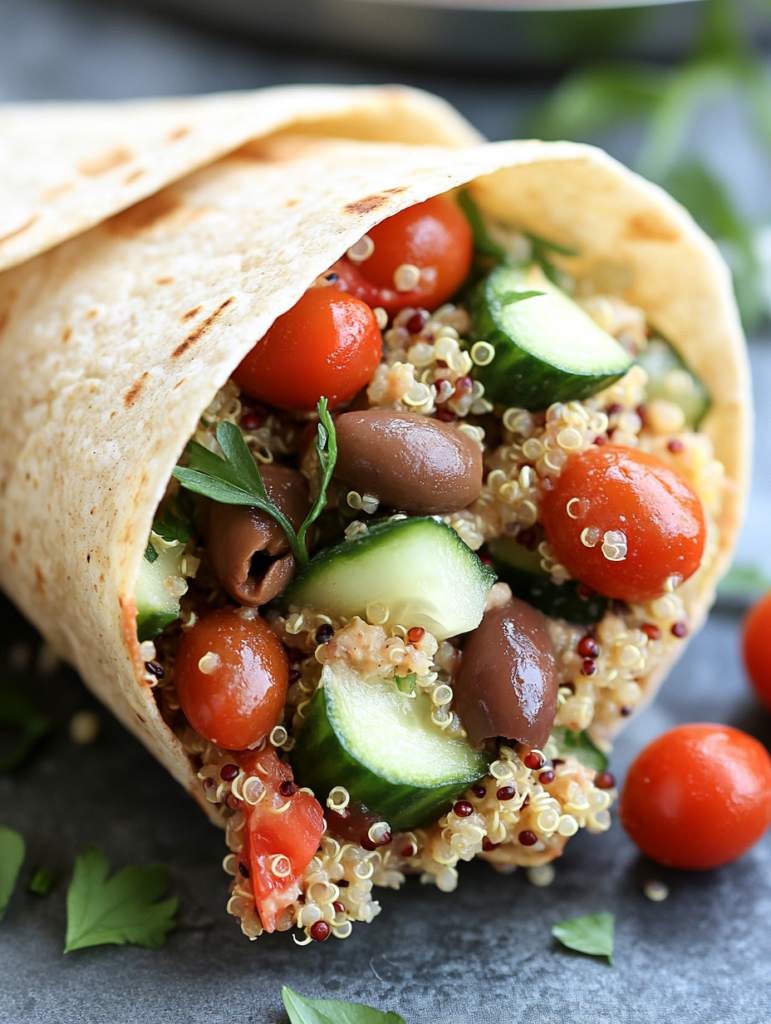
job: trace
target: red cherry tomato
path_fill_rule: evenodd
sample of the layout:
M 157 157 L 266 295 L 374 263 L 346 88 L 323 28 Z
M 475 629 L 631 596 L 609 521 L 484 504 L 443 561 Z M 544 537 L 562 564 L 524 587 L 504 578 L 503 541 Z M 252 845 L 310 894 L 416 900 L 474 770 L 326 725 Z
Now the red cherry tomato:
M 300 893 L 300 883 L 306 869 L 317 852 L 325 824 L 322 808 L 312 795 L 297 789 L 291 768 L 279 760 L 273 748 L 269 746 L 263 751 L 241 755 L 238 759 L 242 768 L 260 781 L 267 792 L 254 806 L 243 800 L 241 807 L 246 816 L 245 845 L 239 856 L 253 887 L 257 909 L 266 932 L 275 931 L 278 915 L 295 901 Z
M 374 245 L 374 252 L 365 260 L 357 264 L 345 257 L 331 269 L 338 274 L 337 287 L 356 295 L 373 307 L 382 306 L 390 316 L 408 306 L 436 309 L 454 294 L 468 276 L 473 255 L 473 242 L 471 229 L 465 215 L 453 201 L 443 196 L 438 196 L 400 212 L 369 230 L 368 235 Z M 419 283 L 409 291 L 399 291 L 393 274 L 404 264 L 417 267 L 421 272 Z
M 645 601 L 661 595 L 670 576 L 686 580 L 699 568 L 704 549 L 706 529 L 702 503 L 687 481 L 656 456 L 622 446 L 604 445 L 569 457 L 552 490 L 545 492 L 540 513 L 547 539 L 556 555 L 573 576 L 605 596 L 631 601 Z
M 229 750 L 244 750 L 257 743 L 271 732 L 283 711 L 288 685 L 289 666 L 286 650 L 264 620 L 251 610 L 228 606 L 217 610 L 198 621 L 182 640 L 174 666 L 174 680 L 181 707 L 193 728 L 212 743 Z
M 742 637 L 744 659 L 748 675 L 760 700 L 771 710 L 771 592 L 756 603 L 745 618 Z
M 660 736 L 641 752 L 629 770 L 619 805 L 619 817 L 624 828 L 643 853 L 664 865 L 689 870 L 704 870 L 722 866 L 740 857 L 758 841 L 771 824 L 771 758 L 765 748 L 752 737 L 731 727 L 706 724 L 692 724 L 677 727 Z
M 320 398 L 326 395 L 331 409 L 350 399 L 368 383 L 380 361 L 382 349 L 381 334 L 373 311 L 361 300 L 336 288 L 321 287 L 308 290 L 291 310 L 280 316 L 234 372 L 233 378 L 240 388 L 252 397 L 283 409 L 314 410 Z

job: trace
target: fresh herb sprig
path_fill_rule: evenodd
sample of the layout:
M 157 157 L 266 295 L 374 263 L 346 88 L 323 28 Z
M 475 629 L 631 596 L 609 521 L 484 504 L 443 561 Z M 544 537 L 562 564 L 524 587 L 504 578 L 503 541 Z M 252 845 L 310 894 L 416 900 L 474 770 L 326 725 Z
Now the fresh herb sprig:
M 566 947 L 576 951 L 598 956 L 606 956 L 612 967 L 613 963 L 615 916 L 609 912 L 572 918 L 553 925 L 552 934 Z
M 77 859 L 67 894 L 67 927 L 65 952 L 96 945 L 129 943 L 153 949 L 161 948 L 168 932 L 176 926 L 175 918 L 178 902 L 176 898 L 159 901 L 166 891 L 168 876 L 167 867 L 158 864 L 144 869 L 136 866 L 125 867 L 108 879 L 110 865 L 106 856 L 94 846 L 88 846 Z
M 196 442 L 191 442 L 188 447 L 189 467 L 176 467 L 172 475 L 187 489 L 224 504 L 243 505 L 258 508 L 277 521 L 286 534 L 297 565 L 301 568 L 308 564 L 307 531 L 326 506 L 326 492 L 335 467 L 337 456 L 337 445 L 334 425 L 328 411 L 327 398 L 322 398 L 317 405 L 319 420 L 314 446 L 318 456 L 320 468 L 319 494 L 298 533 L 268 494 L 256 463 L 238 427 L 225 420 L 216 427 L 216 438 L 224 457 L 219 456 Z
M 405 1024 L 404 1019 L 394 1011 L 384 1011 L 362 1004 L 336 1000 L 322 999 L 312 999 L 301 995 L 287 986 L 282 986 L 281 996 L 291 1024 Z

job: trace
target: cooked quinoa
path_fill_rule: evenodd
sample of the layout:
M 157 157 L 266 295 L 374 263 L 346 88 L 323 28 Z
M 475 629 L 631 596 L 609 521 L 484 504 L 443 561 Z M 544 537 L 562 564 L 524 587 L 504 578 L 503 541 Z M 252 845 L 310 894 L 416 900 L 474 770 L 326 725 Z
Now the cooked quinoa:
M 685 584 L 673 577 L 664 596 L 641 603 L 611 602 L 604 617 L 591 628 L 549 618 L 548 627 L 556 650 L 559 690 L 555 725 L 588 735 L 607 753 L 616 728 L 645 698 L 648 681 L 690 630 L 690 613 L 716 551 L 724 474 L 705 435 L 687 428 L 681 406 L 658 398 L 648 402 L 646 371 L 636 364 L 617 382 L 587 400 L 553 404 L 542 413 L 493 406 L 471 370 L 490 361 L 490 344 L 469 340 L 470 320 L 465 309 L 446 303 L 435 311 L 406 307 L 390 321 L 382 309 L 376 311 L 383 338 L 383 357 L 357 407 L 408 412 L 442 420 L 483 447 L 484 482 L 481 494 L 469 506 L 442 518 L 474 552 L 495 537 L 533 537 L 543 495 L 556 481 L 569 456 L 609 442 L 654 454 L 683 475 L 702 500 L 707 520 L 707 546 L 700 569 Z M 597 775 L 550 740 L 542 751 L 511 743 L 499 744 L 487 776 L 471 786 L 433 826 L 390 835 L 386 822 L 372 827 L 391 840 L 368 850 L 327 830 L 302 879 L 300 896 L 277 917 L 277 930 L 299 929 L 302 944 L 311 941 L 311 927 L 324 920 L 338 939 L 349 936 L 354 922 L 371 922 L 380 911 L 373 887 L 399 888 L 410 874 L 449 893 L 458 885 L 458 863 L 480 857 L 502 871 L 543 866 L 562 854 L 567 839 L 582 828 L 597 834 L 611 827 L 609 809 L 616 796 L 612 775 Z M 312 608 L 267 613 L 270 626 L 289 651 L 291 674 L 284 714 L 268 740 L 284 756 L 292 750 L 325 666 L 343 667 L 375 681 L 414 676 L 414 693 L 432 701 L 431 720 L 450 737 L 467 736 L 455 707 L 454 683 L 463 655 L 456 640 L 438 640 L 427 630 L 393 622 L 387 607 L 373 601 L 363 618 L 336 620 Z M 261 787 L 242 771 L 225 781 L 220 772 L 234 757 L 198 735 L 183 717 L 173 684 L 174 658 L 182 636 L 208 611 L 226 603 L 227 596 L 209 565 L 205 548 L 189 542 L 181 577 L 172 582 L 183 606 L 181 619 L 141 649 L 162 712 L 198 765 L 203 792 L 223 821 L 229 851 L 222 865 L 232 878 L 228 908 L 250 940 L 263 932 L 250 879 L 239 868 L 245 825 L 243 806 L 259 799 Z M 316 489 L 316 455 L 301 442 L 311 415 L 270 412 L 258 415 L 242 402 L 238 385 L 229 380 L 206 410 L 194 439 L 215 452 L 215 426 L 224 420 L 237 425 L 255 458 L 264 465 L 294 459 Z M 643 312 L 612 295 L 590 294 L 588 286 L 565 278 L 563 282 L 595 321 L 635 355 L 644 351 L 651 333 Z M 394 514 L 371 495 L 351 491 L 334 481 L 327 495 L 348 537 L 366 531 L 371 517 Z M 571 578 L 545 540 L 536 545 L 542 567 L 558 585 Z M 582 536 L 587 548 L 599 544 L 608 560 L 624 558 L 624 536 Z M 512 595 L 506 583 L 497 583 L 488 594 L 488 609 L 505 605 Z M 340 786 L 329 795 L 328 809 L 345 808 L 348 792 Z M 522 235 L 508 236 L 512 248 L 528 248 Z M 686 391 L 694 382 L 681 378 L 675 383 Z

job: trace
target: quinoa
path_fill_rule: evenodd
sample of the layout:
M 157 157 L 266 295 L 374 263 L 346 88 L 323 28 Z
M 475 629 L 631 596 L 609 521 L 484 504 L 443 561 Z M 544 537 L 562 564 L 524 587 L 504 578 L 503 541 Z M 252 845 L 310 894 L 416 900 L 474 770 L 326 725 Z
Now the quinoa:
M 481 494 L 469 507 L 442 518 L 473 551 L 501 536 L 523 538 L 538 525 L 540 504 L 570 456 L 608 442 L 655 454 L 685 477 L 703 501 L 707 522 L 707 543 L 701 567 L 686 583 L 672 579 L 667 593 L 649 602 L 612 602 L 603 618 L 589 628 L 547 619 L 557 656 L 559 688 L 555 726 L 587 733 L 608 753 L 612 734 L 644 699 L 650 680 L 690 630 L 691 613 L 719 545 L 718 526 L 726 475 L 705 435 L 687 428 L 681 406 L 661 399 L 647 402 L 647 372 L 636 364 L 621 379 L 588 400 L 554 404 L 542 413 L 493 406 L 472 374 L 474 366 L 489 363 L 493 349 L 485 342 L 467 340 L 471 325 L 467 311 L 449 303 L 434 311 L 405 308 L 389 324 L 384 310 L 375 311 L 383 336 L 383 357 L 366 390 L 366 404 L 373 409 L 407 411 L 437 418 L 468 435 L 483 447 L 485 478 Z M 581 829 L 600 834 L 611 826 L 609 809 L 617 796 L 611 776 L 601 778 L 550 740 L 543 752 L 518 744 L 498 746 L 487 776 L 468 788 L 433 826 L 392 834 L 384 822 L 375 826 L 391 839 L 372 850 L 340 838 L 327 827 L 319 848 L 300 881 L 300 896 L 277 917 L 277 930 L 300 929 L 303 945 L 320 935 L 313 927 L 324 921 L 333 937 L 347 938 L 355 922 L 371 922 L 380 911 L 374 887 L 399 888 L 409 874 L 448 893 L 458 886 L 458 863 L 480 857 L 499 870 L 540 869 L 561 855 L 567 839 Z M 414 678 L 414 698 L 431 702 L 433 725 L 452 738 L 467 737 L 454 705 L 454 683 L 463 655 L 457 644 L 390 621 L 389 610 L 374 600 L 363 617 L 337 621 L 318 609 L 292 608 L 285 614 L 267 613 L 269 624 L 289 652 L 291 675 L 284 713 L 268 740 L 283 757 L 294 747 L 324 669 L 354 672 L 373 684 L 405 677 Z M 242 769 L 230 780 L 221 775 L 234 756 L 199 737 L 182 715 L 173 684 L 174 659 L 181 638 L 199 616 L 228 602 L 210 566 L 204 546 L 187 544 L 181 577 L 169 582 L 181 600 L 182 616 L 154 642 L 142 644 L 147 684 L 154 688 L 161 712 L 197 765 L 204 795 L 225 827 L 228 849 L 223 865 L 232 878 L 228 908 L 251 940 L 263 932 L 250 880 L 239 867 L 246 820 L 243 808 L 258 787 Z M 297 458 L 314 494 L 317 487 L 316 454 L 301 442 L 311 414 L 279 413 L 247 405 L 234 382 L 228 380 L 205 412 L 193 439 L 215 451 L 215 426 L 225 420 L 237 425 L 258 462 Z M 650 332 L 643 311 L 612 295 L 592 294 L 590 286 L 559 274 L 560 282 L 595 320 L 635 356 L 645 350 Z M 348 538 L 367 530 L 368 517 L 378 511 L 378 498 L 346 489 L 334 480 L 327 493 L 328 506 Z M 544 539 L 536 546 L 541 566 L 558 585 L 571 577 Z M 623 557 L 624 535 L 586 538 L 603 544 L 609 558 Z M 512 596 L 507 584 L 498 583 L 488 594 L 487 609 L 503 606 Z M 530 244 L 522 234 L 507 233 L 506 245 L 526 257 Z M 331 810 L 343 808 L 349 795 L 338 786 L 326 803 Z M 348 252 L 352 260 L 364 259 L 364 239 Z M 548 884 L 552 874 L 534 872 L 533 884 Z M 399 267 L 405 286 L 414 267 Z M 693 378 L 674 382 L 687 389 Z

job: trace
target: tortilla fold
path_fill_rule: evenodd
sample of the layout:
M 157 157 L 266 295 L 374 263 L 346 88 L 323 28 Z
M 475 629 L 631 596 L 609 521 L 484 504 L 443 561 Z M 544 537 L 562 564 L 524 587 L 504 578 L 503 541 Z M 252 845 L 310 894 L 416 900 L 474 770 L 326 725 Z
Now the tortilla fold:
M 620 296 L 645 310 L 649 321 L 673 342 L 712 392 L 713 404 L 702 428 L 711 438 L 729 480 L 720 526 L 720 552 L 704 576 L 692 628 L 700 627 L 714 598 L 714 586 L 730 561 L 748 488 L 751 418 L 748 364 L 728 271 L 713 244 L 673 199 L 595 148 L 568 143 L 512 142 L 450 148 L 281 134 L 244 145 L 243 134 L 232 143 L 241 149 L 181 179 L 171 162 L 151 178 L 164 187 L 128 208 L 116 201 L 109 217 L 90 227 L 91 212 L 65 217 L 41 248 L 68 234 L 75 237 L 0 275 L 0 583 L 53 647 L 195 798 L 209 811 L 190 759 L 159 713 L 136 639 L 133 590 L 153 518 L 174 466 L 212 397 L 277 317 L 293 306 L 310 284 L 371 227 L 408 206 L 467 183 L 480 207 L 491 216 L 580 251 L 566 263 L 575 274 L 616 281 Z M 432 142 L 469 142 L 470 129 L 437 127 Z M 641 683 L 650 700 L 675 657 Z M 208 159 L 221 155 L 224 139 L 218 135 Z

